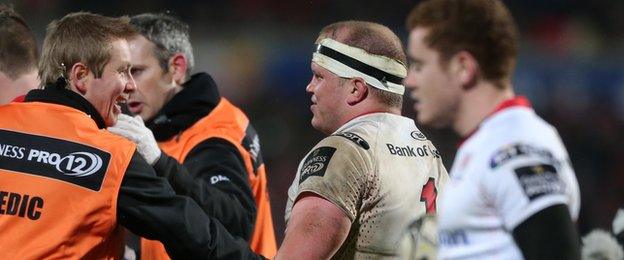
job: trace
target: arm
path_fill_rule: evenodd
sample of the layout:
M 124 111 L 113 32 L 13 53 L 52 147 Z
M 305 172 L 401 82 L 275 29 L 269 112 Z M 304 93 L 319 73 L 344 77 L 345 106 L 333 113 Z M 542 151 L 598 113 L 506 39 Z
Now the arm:
M 136 234 L 151 239 L 161 240 L 172 258 L 189 259 L 261 259 L 261 257 L 252 253 L 245 241 L 234 237 L 217 221 L 205 215 L 196 203 L 188 197 L 176 195 L 166 180 L 156 176 L 151 166 L 147 164 L 143 158 L 135 152 L 123 178 L 118 198 L 117 209 L 118 220 L 120 224 Z
M 369 155 L 353 142 L 341 137 L 332 136 L 324 139 L 303 159 L 299 167 L 298 173 L 289 192 L 289 204 L 290 210 L 285 238 L 277 254 L 277 259 L 328 259 L 337 254 L 342 254 L 341 247 L 345 243 L 351 243 L 348 236 L 365 198 L 365 192 L 372 167 L 369 160 L 364 158 Z
M 234 145 L 223 139 L 213 138 L 201 143 L 194 147 L 185 160 L 183 165 L 179 163 L 173 158 L 168 156 L 164 153 L 154 166 L 157 175 L 167 179 L 177 194 L 191 197 L 204 211 L 208 215 L 218 220 L 234 235 L 249 239 L 253 229 L 257 209 L 251 191 L 246 170 L 240 154 Z
M 162 153 L 157 144 L 151 131 L 143 125 L 143 121 L 139 117 L 134 118 L 121 114 L 115 126 L 107 128 L 111 132 L 127 138 L 137 144 L 137 151 L 145 158 L 150 158 L 149 163 L 153 165 L 157 175 L 166 178 L 173 187 L 177 194 L 189 196 L 196 201 L 209 216 L 214 217 L 220 221 L 234 234 L 249 239 L 251 235 L 256 213 L 256 206 L 251 193 L 243 161 L 236 147 L 222 139 L 211 139 L 203 142 L 194 147 L 185 160 L 184 165 L 180 165 L 176 160 Z M 220 181 L 215 182 L 214 178 Z
M 329 259 L 335 254 L 347 237 L 351 226 L 351 221 L 341 209 L 332 203 L 317 195 L 310 193 L 304 193 L 296 203 L 293 208 L 291 217 L 289 221 L 284 240 L 275 258 L 276 260 L 283 259 Z
M 580 252 L 579 239 L 569 213 L 568 207 L 563 204 L 558 204 L 546 208 L 536 213 L 517 226 L 513 231 L 513 236 L 524 257 L 528 259 L 580 259 Z
M 576 182 L 572 169 L 559 162 L 564 160 L 555 161 L 550 151 L 543 148 L 532 149 L 542 149 L 540 153 L 521 153 L 513 154 L 504 160 L 491 160 L 492 171 L 482 175 L 483 188 L 490 203 L 495 206 L 502 219 L 504 227 L 513 235 L 515 242 L 526 259 L 580 259 L 579 238 L 572 219 L 569 206 L 576 204 L 573 187 Z M 506 155 L 509 145 L 496 152 L 492 158 L 501 158 L 501 154 Z M 525 150 L 533 146 L 521 144 L 515 146 Z

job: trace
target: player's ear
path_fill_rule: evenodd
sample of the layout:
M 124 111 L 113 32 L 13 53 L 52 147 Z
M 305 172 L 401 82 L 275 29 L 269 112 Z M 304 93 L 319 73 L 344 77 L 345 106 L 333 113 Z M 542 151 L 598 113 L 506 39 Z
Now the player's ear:
M 361 78 L 357 77 L 355 78 L 349 79 L 345 87 L 348 87 L 349 93 L 348 97 L 347 98 L 347 104 L 351 105 L 352 106 L 357 104 L 364 100 L 367 97 L 368 93 L 368 88 L 366 82 Z
M 89 82 L 92 77 L 89 77 L 92 72 L 89 69 L 83 62 L 78 62 L 73 65 L 68 73 L 70 87 L 72 87 L 78 92 L 83 95 L 87 93 L 89 86 Z
M 187 69 L 188 67 L 188 61 L 184 54 L 180 53 L 175 53 L 169 60 L 168 64 L 169 69 L 169 73 L 171 73 L 172 79 L 178 86 L 183 84 L 185 82 Z
M 450 71 L 454 74 L 461 85 L 465 88 L 470 88 L 475 85 L 478 78 L 480 72 L 479 65 L 477 61 L 472 54 L 466 51 L 460 51 L 452 57 L 449 65 Z

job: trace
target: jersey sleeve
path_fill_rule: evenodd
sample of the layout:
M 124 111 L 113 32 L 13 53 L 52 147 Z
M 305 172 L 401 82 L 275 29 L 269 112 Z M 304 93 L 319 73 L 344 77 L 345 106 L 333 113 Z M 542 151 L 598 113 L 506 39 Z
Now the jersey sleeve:
M 370 175 L 373 168 L 369 158 L 363 149 L 359 147 L 347 139 L 335 136 L 330 136 L 321 141 L 306 157 L 302 162 L 298 174 L 299 189 L 296 198 L 297 198 L 304 192 L 310 192 L 318 195 L 326 199 L 343 210 L 350 220 L 354 222 L 366 188 L 367 179 Z
M 506 228 L 511 231 L 531 216 L 547 207 L 559 204 L 566 204 L 565 185 L 560 172 L 560 166 L 547 150 L 522 155 L 522 151 L 535 148 L 520 144 L 505 147 L 495 152 L 489 161 L 490 173 L 483 176 L 485 187 L 493 205 L 502 219 Z

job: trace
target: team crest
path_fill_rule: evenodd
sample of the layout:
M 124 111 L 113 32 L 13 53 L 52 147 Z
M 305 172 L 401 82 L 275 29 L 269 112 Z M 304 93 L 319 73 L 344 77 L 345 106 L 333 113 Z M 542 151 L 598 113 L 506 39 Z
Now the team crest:
M 534 165 L 520 167 L 514 170 L 525 193 L 531 201 L 546 194 L 559 194 L 564 192 L 564 187 L 557 174 L 557 170 L 553 165 L 547 164 L 540 164 Z
M 417 140 L 422 141 L 426 141 L 427 139 L 426 137 L 422 132 L 418 131 L 412 131 L 410 135 L 411 135 L 411 137 Z

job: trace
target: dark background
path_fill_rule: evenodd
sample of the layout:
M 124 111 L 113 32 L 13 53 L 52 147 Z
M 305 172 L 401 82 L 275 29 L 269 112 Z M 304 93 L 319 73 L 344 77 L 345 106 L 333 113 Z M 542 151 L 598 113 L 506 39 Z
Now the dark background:
M 207 1 L 179 0 L 175 1 L 119 0 L 93 1 L 41 0 L 1 1 L 14 5 L 32 27 L 41 43 L 47 23 L 70 12 L 83 10 L 113 16 L 137 14 L 143 12 L 169 12 L 190 24 L 196 60 L 196 71 L 207 71 L 215 77 L 223 94 L 246 111 L 260 134 L 267 167 L 273 213 L 279 242 L 283 238 L 286 191 L 292 180 L 299 160 L 323 136 L 310 127 L 309 95 L 305 93 L 305 87 L 311 75 L 309 68 L 312 46 L 318 32 L 323 26 L 339 20 L 354 19 L 373 21 L 387 25 L 405 41 L 407 34 L 404 24 L 406 16 L 417 1 L 396 0 L 392 1 L 340 1 L 320 0 L 298 1 L 258 0 Z M 578 224 L 581 235 L 596 227 L 611 229 L 611 221 L 618 206 L 624 206 L 624 153 L 621 147 L 624 143 L 624 1 L 611 1 L 552 0 L 548 1 L 505 1 L 518 22 L 521 33 L 521 49 L 514 82 L 517 92 L 528 97 L 532 102 L 538 114 L 557 127 L 568 150 L 581 187 L 582 205 Z M 450 169 L 458 138 L 450 130 L 422 129 L 441 151 L 446 167 Z M 412 105 L 407 99 L 404 106 L 404 114 L 413 117 Z

